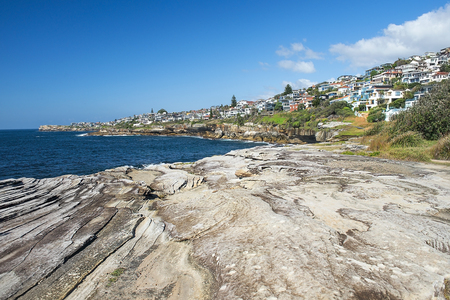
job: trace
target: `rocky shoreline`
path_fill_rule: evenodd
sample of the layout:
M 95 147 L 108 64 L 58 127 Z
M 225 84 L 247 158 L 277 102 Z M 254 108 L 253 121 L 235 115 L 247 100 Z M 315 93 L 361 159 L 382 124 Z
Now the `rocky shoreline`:
M 450 172 L 447 167 L 358 156 L 351 156 L 316 150 L 306 145 L 293 145 L 286 147 L 264 146 L 230 152 L 225 155 L 206 158 L 191 164 L 172 164 L 153 166 L 143 171 L 124 167 L 85 176 L 70 175 L 39 180 L 27 178 L 0 181 L 0 299 L 376 299 L 445 299 L 450 296 Z
M 249 124 L 242 126 L 231 124 L 200 124 L 194 124 L 156 125 L 149 128 L 121 129 L 111 127 L 97 130 L 89 133 L 89 135 L 151 135 L 156 136 L 160 135 L 185 136 L 198 136 L 213 139 L 234 139 L 261 142 L 284 144 L 302 144 L 328 141 L 334 138 L 339 132 L 339 130 L 330 128 L 319 130 L 292 128 L 285 129 L 279 126 L 266 126 Z M 66 126 L 48 125 L 44 125 L 39 128 L 40 131 L 82 131 L 87 129 Z

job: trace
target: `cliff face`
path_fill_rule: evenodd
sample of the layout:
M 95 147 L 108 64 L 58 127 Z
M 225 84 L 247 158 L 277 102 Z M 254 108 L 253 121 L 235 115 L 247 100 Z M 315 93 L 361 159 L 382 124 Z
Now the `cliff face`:
M 328 129 L 326 130 L 316 130 L 296 128 L 289 128 L 287 129 L 276 126 L 250 125 L 244 126 L 240 126 L 232 124 L 179 124 L 175 125 L 169 125 L 163 126 L 157 125 L 147 128 L 120 129 L 112 127 L 98 130 L 90 133 L 90 135 L 177 135 L 200 136 L 205 138 L 220 139 L 235 139 L 264 142 L 284 144 L 301 144 L 328 141 L 337 135 L 339 130 Z M 88 129 L 67 126 L 53 125 L 41 125 L 39 131 L 85 131 Z
M 392 161 L 358 156 L 347 156 L 312 150 L 306 146 L 275 147 L 267 146 L 230 152 L 226 155 L 206 158 L 192 164 L 158 165 L 146 170 L 120 168 L 86 176 L 66 176 L 39 180 L 22 178 L 0 181 L 0 299 L 298 299 L 444 299 L 449 296 L 450 242 L 450 175 L 448 168 L 422 164 Z
M 318 131 L 295 128 L 286 129 L 276 126 L 269 126 L 255 125 L 241 126 L 230 124 L 215 124 L 211 125 L 197 124 L 191 125 L 182 124 L 178 125 L 154 126 L 150 129 L 137 128 L 135 129 L 120 129 L 110 128 L 91 133 L 91 135 L 119 135 L 123 134 L 136 135 L 179 135 L 200 136 L 206 138 L 221 139 L 236 139 L 274 143 L 287 144 L 285 143 L 296 144 L 311 143 L 329 140 L 338 134 L 338 130 L 324 130 Z
M 39 131 L 87 131 L 87 129 L 83 128 L 72 127 L 63 125 L 42 125 L 39 127 Z

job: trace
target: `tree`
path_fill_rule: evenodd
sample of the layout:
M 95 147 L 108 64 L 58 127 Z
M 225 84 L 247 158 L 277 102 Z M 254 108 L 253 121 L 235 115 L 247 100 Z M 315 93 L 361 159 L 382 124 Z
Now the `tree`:
M 238 113 L 236 117 L 236 121 L 239 126 L 243 126 L 245 122 L 243 117 Z
M 233 95 L 231 99 L 231 107 L 236 107 L 237 105 L 237 103 L 235 95 Z
M 390 103 L 389 106 L 392 108 L 404 108 L 405 106 L 405 98 L 399 98 L 401 99 L 397 99 Z
M 392 66 L 395 68 L 397 66 L 399 66 L 404 65 L 409 63 L 409 61 L 404 59 L 399 58 Z
M 441 65 L 440 68 L 440 72 L 450 72 L 450 64 L 446 63 L 445 63 Z
M 397 78 L 391 78 L 390 80 L 390 84 L 393 85 L 400 80 Z
M 413 99 L 414 97 L 414 93 L 411 91 L 405 91 L 404 93 L 404 97 L 402 98 L 407 99 Z
M 284 95 L 287 95 L 292 93 L 292 86 L 291 88 L 290 84 L 287 84 L 285 88 Z
M 407 85 L 407 88 L 411 90 L 416 91 L 420 90 L 422 88 L 422 84 L 421 84 L 417 82 L 413 83 L 411 83 Z
M 353 116 L 354 114 L 354 113 L 349 107 L 345 107 L 341 109 L 337 109 L 336 111 L 336 115 L 346 118 L 345 117 Z
M 213 112 L 211 107 L 210 110 L 210 114 L 209 119 L 212 119 L 213 117 Z
M 321 102 L 319 97 L 315 97 L 315 98 L 312 102 L 312 106 L 314 107 L 318 107 L 320 105 L 320 101 Z
M 359 103 L 358 110 L 361 111 L 365 111 L 366 109 L 366 104 L 362 103 L 360 105 Z
M 384 121 L 386 117 L 386 116 L 381 107 L 373 107 L 369 112 L 367 119 L 368 122 L 377 122 Z
M 163 114 L 168 112 L 164 109 L 160 109 L 158 112 L 158 114 Z
M 275 111 L 281 111 L 283 110 L 283 106 L 281 102 L 279 101 L 277 101 L 274 108 Z
M 407 84 L 402 82 L 396 82 L 394 85 L 394 89 L 405 90 L 407 88 Z
M 300 103 L 299 105 L 298 103 L 297 110 L 298 111 L 306 109 L 305 104 L 304 103 Z
M 154 113 L 153 109 L 152 107 L 151 111 L 152 115 Z
M 371 80 L 375 75 L 379 74 L 378 73 L 376 70 L 372 70 L 370 73 Z

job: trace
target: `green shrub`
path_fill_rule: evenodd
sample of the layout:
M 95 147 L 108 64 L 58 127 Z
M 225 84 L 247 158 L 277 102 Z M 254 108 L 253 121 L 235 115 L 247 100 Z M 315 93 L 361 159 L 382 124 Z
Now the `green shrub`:
M 391 143 L 391 147 L 404 147 L 402 148 L 409 147 L 417 147 L 423 144 L 424 143 L 424 139 L 422 138 L 421 134 L 417 132 L 410 131 L 393 138 Z
M 369 156 L 374 157 L 380 155 L 380 151 L 374 151 L 370 153 Z
M 447 135 L 439 140 L 431 149 L 433 158 L 438 159 L 446 160 L 450 160 L 450 135 Z

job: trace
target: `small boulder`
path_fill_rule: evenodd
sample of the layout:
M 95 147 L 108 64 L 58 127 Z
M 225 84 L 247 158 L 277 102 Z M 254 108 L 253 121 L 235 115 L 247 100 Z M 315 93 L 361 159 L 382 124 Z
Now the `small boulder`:
M 247 169 L 240 169 L 236 171 L 235 174 L 238 178 L 241 178 L 254 176 L 254 174 L 253 174 Z

